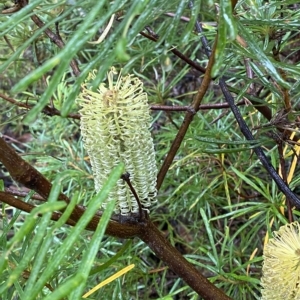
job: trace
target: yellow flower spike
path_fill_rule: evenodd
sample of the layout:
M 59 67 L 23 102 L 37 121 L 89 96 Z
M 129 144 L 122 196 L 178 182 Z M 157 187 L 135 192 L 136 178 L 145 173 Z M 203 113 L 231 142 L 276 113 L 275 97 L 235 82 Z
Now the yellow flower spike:
M 298 222 L 293 222 L 293 223 L 280 227 L 279 231 L 273 233 L 273 238 L 269 240 L 264 250 L 263 275 L 261 280 L 262 290 L 262 300 L 285 300 L 300 299 L 300 226 Z
M 147 94 L 143 90 L 143 85 L 141 81 L 132 75 L 122 76 L 119 74 L 115 82 L 114 78 L 117 73 L 115 68 L 111 68 L 110 72 L 108 72 L 108 87 L 102 82 L 96 92 L 91 91 L 89 82 L 95 78 L 95 71 L 90 73 L 86 81 L 82 86 L 82 91 L 79 97 L 81 120 L 81 131 L 85 147 L 89 155 L 93 171 L 96 191 L 100 190 L 114 166 L 121 162 L 125 163 L 125 169 L 130 175 L 130 179 L 131 183 L 138 195 L 143 208 L 147 210 L 156 200 L 156 181 L 157 171 L 153 141 L 149 129 L 151 120 L 147 98 Z M 139 212 L 138 203 L 124 180 L 120 179 L 117 183 L 116 188 L 110 192 L 109 197 L 103 205 L 104 209 L 107 203 L 113 199 L 117 199 L 117 205 L 114 212 L 126 215 Z

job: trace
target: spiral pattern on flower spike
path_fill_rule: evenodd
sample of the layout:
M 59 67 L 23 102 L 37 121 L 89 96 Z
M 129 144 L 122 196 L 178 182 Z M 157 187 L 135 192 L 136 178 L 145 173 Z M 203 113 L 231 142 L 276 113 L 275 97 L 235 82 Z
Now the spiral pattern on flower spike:
M 149 208 L 152 203 L 156 202 L 156 181 L 157 171 L 155 159 L 155 154 L 153 142 L 149 129 L 151 120 L 147 98 L 147 94 L 143 90 L 143 85 L 141 81 L 132 75 L 128 75 L 123 77 L 119 74 L 115 83 L 114 80 L 114 75 L 118 75 L 114 67 L 108 73 L 108 87 L 103 83 L 101 83 L 96 93 L 91 90 L 89 82 L 94 79 L 96 75 L 96 71 L 91 72 L 82 87 L 82 91 L 79 97 L 81 120 L 81 131 L 85 147 L 89 155 L 93 172 L 96 192 L 100 190 L 114 166 L 121 162 L 125 163 L 125 169 L 130 175 L 130 181 L 136 192 L 144 209 Z M 108 201 L 117 199 L 117 205 L 114 212 L 126 215 L 139 212 L 138 204 L 125 181 L 121 179 L 119 179 L 116 186 L 110 193 L 108 198 L 103 205 L 104 209 Z

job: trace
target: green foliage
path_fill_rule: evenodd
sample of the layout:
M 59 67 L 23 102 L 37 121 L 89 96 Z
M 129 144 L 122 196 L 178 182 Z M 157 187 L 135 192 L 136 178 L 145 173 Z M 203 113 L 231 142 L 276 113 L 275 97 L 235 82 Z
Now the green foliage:
M 84 214 L 77 224 L 70 231 L 58 244 L 54 237 L 59 229 L 66 221 L 69 217 L 79 197 L 78 193 L 75 194 L 70 204 L 59 221 L 53 224 L 50 223 L 51 213 L 66 206 L 65 202 L 55 202 L 60 192 L 62 177 L 70 177 L 70 172 L 63 174 L 57 176 L 54 182 L 52 191 L 49 197 L 48 202 L 33 210 L 19 230 L 7 245 L 7 249 L 0 258 L 1 273 L 8 278 L 0 288 L 0 294 L 9 293 L 9 288 L 17 283 L 19 278 L 24 276 L 24 271 L 30 263 L 30 274 L 27 278 L 26 287 L 22 295 L 22 299 L 37 299 L 38 295 L 44 294 L 44 288 L 53 276 L 61 267 L 66 256 L 75 245 L 83 231 L 101 204 L 106 198 L 109 192 L 113 188 L 123 171 L 125 166 L 119 165 L 112 173 L 103 189 L 91 200 Z M 90 242 L 87 246 L 77 267 L 79 272 L 61 284 L 51 296 L 55 299 L 60 299 L 65 295 L 69 295 L 72 290 L 72 299 L 81 299 L 82 291 L 86 284 L 94 260 L 105 231 L 106 225 L 113 211 L 115 203 L 112 201 L 107 207 Z M 20 254 L 16 255 L 20 246 L 21 244 L 22 249 Z M 42 219 L 36 220 L 39 215 L 43 215 Z M 34 229 L 38 230 L 34 234 Z
M 141 0 L 123 1 L 44 1 L 38 0 L 10 15 L 0 14 L 0 92 L 22 104 L 17 107 L 1 98 L 0 127 L 2 134 L 20 154 L 55 184 L 47 203 L 42 204 L 28 215 L 17 211 L 12 217 L 8 212 L 9 207 L 3 204 L 0 244 L 0 287 L 1 299 L 80 299 L 84 293 L 125 266 L 134 263 L 136 267 L 129 273 L 91 295 L 88 299 L 106 299 L 102 295 L 110 295 L 110 299 L 199 299 L 195 292 L 154 257 L 145 244 L 137 240 L 127 242 L 111 237 L 103 237 L 105 227 L 113 210 L 111 204 L 107 207 L 96 232 L 92 233 L 83 229 L 96 211 L 121 172 L 121 167 L 114 171 L 105 188 L 95 197 L 91 168 L 80 137 L 79 122 L 76 118 L 79 108 L 76 101 L 82 83 L 91 69 L 99 70 L 93 84 L 94 89 L 104 80 L 108 69 L 112 66 L 141 77 L 151 105 L 189 106 L 201 83 L 201 73 L 191 68 L 171 51 L 174 47 L 205 68 L 208 60 L 203 52 L 200 37 L 206 36 L 211 47 L 219 31 L 216 64 L 212 73 L 218 77 L 224 76 L 236 102 L 247 99 L 247 104 L 239 107 L 245 120 L 255 136 L 255 141 L 245 141 L 229 108 L 202 110 L 197 112 L 160 190 L 156 207 L 151 210 L 151 217 L 177 249 L 207 277 L 234 299 L 259 299 L 262 255 L 266 235 L 288 222 L 284 210 L 283 197 L 252 151 L 255 146 L 262 146 L 275 168 L 279 169 L 279 157 L 273 135 L 276 129 L 252 104 L 269 107 L 273 115 L 285 107 L 284 96 L 287 91 L 293 113 L 299 111 L 299 21 L 300 13 L 298 1 L 280 1 L 240 0 L 232 13 L 230 1 L 221 0 L 215 8 L 212 1 L 195 1 L 191 11 L 185 1 Z M 185 112 L 152 111 L 153 136 L 156 148 L 157 167 L 160 168 L 183 121 Z M 85 205 L 87 209 L 84 216 L 74 228 L 63 224 L 75 204 Z M 215 79 L 209 89 L 202 104 L 217 104 L 225 101 Z M 56 199 L 60 190 L 72 199 L 59 222 L 51 222 L 50 217 L 52 212 L 66 205 Z M 47 37 L 45 29 L 56 32 L 55 23 L 65 44 L 60 48 Z M 99 44 L 88 43 L 98 40 L 114 13 L 119 14 L 104 41 Z M 139 33 L 146 30 L 144 26 L 150 26 L 160 38 L 155 43 Z M 195 21 L 200 15 L 205 33 L 197 33 L 194 29 Z M 289 186 L 297 192 L 300 178 L 296 171 Z M 30 18 L 34 13 L 46 24 L 40 29 Z M 80 73 L 77 77 L 69 66 L 72 59 L 79 65 Z M 1 191 L 9 175 L 1 167 Z M 59 110 L 60 115 L 45 114 L 46 106 Z M 24 200 L 36 204 L 31 192 Z M 286 166 L 292 164 L 292 155 L 285 157 Z M 287 153 L 294 144 L 288 144 Z M 295 219 L 300 214 L 294 210 Z M 15 235 L 9 239 L 12 229 Z M 258 92 L 252 93 L 253 85 Z M 246 71 L 251 68 L 253 76 Z

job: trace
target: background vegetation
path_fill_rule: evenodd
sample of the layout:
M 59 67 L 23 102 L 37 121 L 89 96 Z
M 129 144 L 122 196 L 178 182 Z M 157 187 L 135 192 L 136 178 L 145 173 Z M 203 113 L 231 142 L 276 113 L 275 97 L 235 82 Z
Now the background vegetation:
M 300 47 L 298 30 L 300 13 L 298 1 L 265 1 L 255 0 L 225 1 L 194 1 L 192 8 L 188 1 L 165 1 L 161 0 L 141 1 L 72 1 L 37 1 L 1 2 L 0 29 L 0 103 L 1 107 L 0 124 L 2 138 L 14 148 L 18 154 L 42 173 L 46 178 L 55 183 L 49 199 L 29 215 L 6 204 L 2 204 L 2 216 L 0 292 L 3 299 L 81 299 L 83 294 L 124 267 L 136 264 L 130 272 L 90 295 L 88 299 L 130 299 L 202 299 L 194 291 L 151 252 L 145 243 L 138 239 L 126 240 L 104 235 L 104 228 L 114 207 L 109 207 L 101 219 L 102 227 L 94 233 L 84 229 L 86 224 L 80 222 L 74 227 L 50 220 L 51 212 L 59 210 L 66 204 L 56 200 L 60 190 L 75 203 L 88 207 L 87 214 L 94 215 L 106 191 L 96 198 L 89 160 L 84 150 L 80 134 L 77 97 L 82 82 L 91 70 L 98 69 L 95 87 L 104 80 L 108 69 L 112 66 L 137 76 L 142 80 L 152 109 L 153 121 L 152 129 L 157 155 L 157 166 L 161 167 L 199 89 L 208 60 L 203 44 L 205 38 L 211 48 L 219 34 L 211 82 L 177 152 L 160 189 L 156 206 L 151 209 L 151 219 L 175 247 L 213 283 L 233 299 L 259 299 L 263 246 L 273 230 L 298 217 L 299 212 L 291 207 L 253 151 L 259 144 L 276 170 L 297 194 L 300 177 L 297 173 L 298 152 L 299 68 Z M 12 179 L 6 168 L 1 164 L 1 191 L 22 198 L 24 202 L 39 205 L 41 199 Z M 255 142 L 246 140 L 220 89 L 222 78 L 226 81 L 227 86 L 254 137 Z M 93 45 L 106 29 L 112 14 L 116 14 L 112 25 L 103 42 Z M 114 172 L 107 186 L 107 191 L 121 173 L 121 169 Z M 196 20 L 200 21 L 204 32 L 195 29 Z M 187 63 L 187 58 L 197 64 L 193 67 Z

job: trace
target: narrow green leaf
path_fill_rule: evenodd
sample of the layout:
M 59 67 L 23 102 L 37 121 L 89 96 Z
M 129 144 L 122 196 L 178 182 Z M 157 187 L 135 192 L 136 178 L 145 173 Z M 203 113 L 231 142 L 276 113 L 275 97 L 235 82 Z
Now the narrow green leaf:
M 261 189 L 258 185 L 251 180 L 242 173 L 232 166 L 231 169 L 244 181 L 248 184 L 255 190 L 261 194 L 267 199 L 269 198 L 267 194 L 266 192 L 265 194 L 265 191 Z
M 9 244 L 9 248 L 11 249 L 15 244 L 21 241 L 25 235 L 32 231 L 32 230 L 35 225 L 36 220 L 40 215 L 62 209 L 66 206 L 66 203 L 61 201 L 62 202 L 50 203 L 46 203 L 42 204 L 38 207 L 34 208 L 30 214 L 26 219 L 22 227 L 16 233 L 12 239 Z
M 79 267 L 79 271 L 82 276 L 83 274 L 83 279 L 81 283 L 75 291 L 71 294 L 71 298 L 75 300 L 77 299 L 81 299 L 85 285 L 89 275 L 95 258 L 99 250 L 100 244 L 104 235 L 106 227 L 108 223 L 115 206 L 116 201 L 112 201 L 107 204 L 100 221 L 94 234 L 89 244 L 89 246 L 85 253 L 83 258 Z
M 212 251 L 213 251 L 213 255 L 211 257 L 217 267 L 219 267 L 219 262 L 218 253 L 216 248 L 214 239 L 212 231 L 210 226 L 209 221 L 206 215 L 204 210 L 201 207 L 200 209 L 200 213 L 202 217 L 206 230 L 210 243 Z
M 4 63 L 0 65 L 0 72 L 2 72 L 8 68 L 11 64 L 17 60 L 24 51 L 27 48 L 43 33 L 46 28 L 48 28 L 56 22 L 60 21 L 70 14 L 70 12 L 75 8 L 71 7 L 65 11 L 59 16 L 58 17 L 51 20 L 45 24 L 45 26 L 36 30 L 33 35 L 29 38 L 21 45 L 6 59 Z M 53 59 L 53 60 L 46 69 L 42 66 L 36 69 L 33 73 L 37 72 L 37 75 L 34 75 L 35 79 L 39 79 L 42 75 L 55 67 L 58 63 L 56 59 Z M 43 73 L 40 73 L 40 68 L 43 69 Z M 26 8 L 28 7 L 27 5 Z
M 231 0 L 220 0 L 220 12 L 218 28 L 218 34 L 217 45 L 215 53 L 215 59 L 211 74 L 212 77 L 216 77 L 224 62 L 225 53 L 225 49 L 227 41 L 232 41 L 236 38 L 237 32 L 236 22 L 233 16 L 232 11 Z
M 231 153 L 235 153 L 243 151 L 247 151 L 256 147 L 256 146 L 249 146 L 247 147 L 239 148 L 225 149 L 227 148 L 215 149 L 205 148 L 201 150 L 202 153 L 213 154 Z
M 39 275 L 44 262 L 48 262 L 47 255 L 52 243 L 53 243 L 54 231 L 58 228 L 64 224 L 69 217 L 73 210 L 73 209 L 77 202 L 78 198 L 78 193 L 76 193 L 72 199 L 71 202 L 67 207 L 60 219 L 56 222 L 54 224 L 47 234 L 43 234 L 44 238 L 42 244 L 36 252 L 36 253 L 32 269 L 31 270 L 29 279 L 27 280 L 24 297 L 23 299 L 31 299 L 32 290 L 35 289 L 35 283 Z M 62 175 L 57 175 L 54 186 L 59 185 L 60 188 L 61 184 L 58 183 L 62 177 L 67 177 Z M 58 193 L 61 191 L 57 187 Z
M 19 278 L 27 266 L 30 261 L 34 256 L 45 234 L 48 225 L 51 219 L 52 211 L 59 210 L 65 207 L 66 203 L 62 202 L 57 202 L 55 203 L 47 203 L 43 204 L 39 207 L 35 208 L 26 220 L 24 224 L 14 237 L 9 248 L 6 252 L 1 258 L 1 264 L 8 256 L 16 242 L 22 240 L 24 236 L 30 234 L 36 225 L 36 220 L 39 214 L 44 214 L 39 223 L 39 229 L 33 239 L 30 245 L 22 259 L 17 266 L 13 271 L 5 283 L 0 289 L 0 294 L 6 289 L 13 285 Z
M 15 26 L 15 24 L 18 24 L 23 18 L 27 18 L 29 14 L 30 16 L 31 14 L 33 9 L 37 7 L 39 4 L 43 2 L 43 0 L 34 0 L 32 1 L 31 1 L 23 8 L 8 18 L 7 19 L 5 22 L 1 22 L 0 25 L 0 37 L 1 37 L 11 30 L 11 27 Z
M 84 279 L 84 276 L 80 273 L 78 273 L 69 279 L 64 283 L 57 288 L 56 287 L 55 291 L 44 298 L 42 299 L 47 300 L 59 300 L 70 295 L 70 291 L 74 290 L 77 287 L 81 284 Z
M 54 92 L 63 75 L 63 74 L 69 63 L 69 60 L 65 59 L 61 60 L 58 59 L 55 61 L 55 65 L 52 65 L 49 70 L 53 68 L 56 64 L 60 64 L 56 71 L 54 76 L 52 76 L 52 78 L 48 87 L 41 97 L 38 102 L 29 112 L 26 116 L 23 121 L 23 123 L 29 125 L 34 122 L 37 116 L 43 109 L 47 104 L 49 100 Z M 28 77 L 27 76 L 24 80 L 27 78 L 31 81 L 30 82 L 38 80 L 44 73 L 48 71 L 47 69 L 45 72 L 45 69 L 41 69 L 39 73 L 32 74 L 36 76 Z
M 89 29 L 89 27 L 96 17 L 103 6 L 105 2 L 104 0 L 97 2 L 97 3 L 86 17 L 85 20 L 78 29 L 73 36 L 65 46 L 56 56 L 49 60 L 43 65 L 32 72 L 24 78 L 17 83 L 13 88 L 13 92 L 19 92 L 25 89 L 32 83 L 38 79 L 44 74 L 55 66 L 60 64 L 59 68 L 56 71 L 49 84 L 48 88 L 44 94 L 43 94 L 38 103 L 27 115 L 24 120 L 24 124 L 29 124 L 33 122 L 40 111 L 45 107 L 58 83 L 62 77 L 65 70 L 67 66 L 70 62 L 74 56 L 81 48 L 96 32 L 103 24 L 106 20 L 105 18 L 101 18 L 94 26 Z
M 221 14 L 225 24 L 226 24 L 226 30 L 227 38 L 231 41 L 235 39 L 237 35 L 237 28 L 235 19 L 233 15 L 232 5 L 231 0 L 221 0 L 220 3 Z
M 212 138 L 203 137 L 199 136 L 196 136 L 195 138 L 200 141 L 206 143 L 213 144 L 238 145 L 246 145 L 248 146 L 249 144 L 255 146 L 257 146 L 261 144 L 261 141 L 259 140 L 247 141 L 249 140 L 236 140 L 232 141 L 223 139 L 223 140 Z
M 104 270 L 106 269 L 115 262 L 116 262 L 119 257 L 127 250 L 132 243 L 132 240 L 128 240 L 123 246 L 113 257 L 108 260 L 103 264 L 92 269 L 91 270 L 89 274 L 89 276 L 91 276 L 95 274 L 99 273 Z
M 115 50 L 116 58 L 121 62 L 125 62 L 129 60 L 130 58 L 130 57 L 126 51 L 126 49 L 128 45 L 126 37 L 120 37 L 118 41 L 117 42 Z
M 49 279 L 52 273 L 59 265 L 69 250 L 73 245 L 78 238 L 81 233 L 86 227 L 92 218 L 96 213 L 101 204 L 107 197 L 110 191 L 115 185 L 124 171 L 124 164 L 120 164 L 114 168 L 109 177 L 106 183 L 100 192 L 94 197 L 90 201 L 90 202 L 83 215 L 79 220 L 75 227 L 73 227 L 68 236 L 60 247 L 58 251 L 54 254 L 52 260 L 48 264 L 45 270 L 36 283 L 35 288 L 31 295 L 33 300 L 36 298 L 40 290 L 45 284 Z
M 278 83 L 279 84 L 286 88 L 290 88 L 290 85 L 284 80 L 283 79 L 280 74 L 276 69 L 274 65 L 271 61 L 259 46 L 259 44 L 255 37 L 255 35 L 249 33 L 246 27 L 244 26 L 239 22 L 238 23 L 238 28 L 240 33 L 243 37 L 245 40 L 247 44 L 247 48 L 251 54 L 253 54 L 259 62 Z

